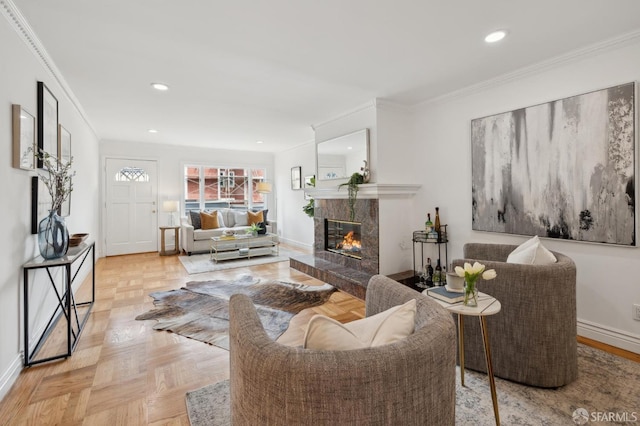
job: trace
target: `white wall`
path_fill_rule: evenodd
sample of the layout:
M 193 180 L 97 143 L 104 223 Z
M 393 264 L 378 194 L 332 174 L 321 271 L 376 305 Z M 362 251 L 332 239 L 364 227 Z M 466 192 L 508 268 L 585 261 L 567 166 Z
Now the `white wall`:
M 124 158 L 156 160 L 158 167 L 158 205 L 161 206 L 163 200 L 183 200 L 184 180 L 184 165 L 206 165 L 224 167 L 244 167 L 265 168 L 267 181 L 274 180 L 274 154 L 268 153 L 207 149 L 207 148 L 134 142 L 112 141 L 107 140 L 100 143 L 100 152 L 101 164 L 104 164 L 106 158 Z M 266 195 L 269 212 L 268 217 L 270 221 L 276 219 L 277 211 L 275 200 L 276 195 L 275 191 Z M 160 207 L 158 214 L 158 225 L 167 225 L 169 220 L 168 213 L 163 213 Z M 173 233 L 167 233 L 166 249 L 172 250 L 174 246 Z M 174 217 L 179 224 L 178 213 Z M 181 207 L 180 216 L 184 215 Z
M 442 222 L 450 225 L 450 257 L 461 257 L 463 244 L 467 242 L 521 243 L 526 237 L 471 231 L 471 178 L 470 123 L 472 119 L 558 99 L 640 79 L 640 40 L 632 43 L 602 51 L 516 78 L 464 95 L 424 106 L 417 111 L 415 123 L 415 155 L 432 160 L 424 169 L 420 180 L 424 186 L 419 197 L 414 222 L 417 227 L 424 223 L 425 213 L 440 205 Z M 549 248 L 563 253 L 573 258 L 577 266 L 577 305 L 580 335 L 640 353 L 640 322 L 632 319 L 632 303 L 640 303 L 640 290 L 637 271 L 640 260 L 640 249 L 546 239 L 544 243 Z
M 77 173 L 71 198 L 71 216 L 66 220 L 70 233 L 88 232 L 93 239 L 99 238 L 99 222 L 96 214 L 98 203 L 98 140 L 90 127 L 83 119 L 55 79 L 13 28 L 6 19 L 0 18 L 0 52 L 3 58 L 0 67 L 0 157 L 3 161 L 0 165 L 0 197 L 3 201 L 4 244 L 0 245 L 0 399 L 5 395 L 22 367 L 21 351 L 23 350 L 22 265 L 39 254 L 35 235 L 31 235 L 31 190 L 30 179 L 36 173 L 17 169 L 11 168 L 12 148 L 11 104 L 20 104 L 35 117 L 37 113 L 37 81 L 43 81 L 58 99 L 59 121 L 71 134 L 72 141 L 73 169 Z M 52 291 L 45 271 L 41 270 L 30 276 L 30 316 L 31 344 L 45 325 L 54 308 L 55 296 Z M 78 277 L 76 282 L 81 282 L 89 270 L 85 267 Z M 56 271 L 54 275 L 58 282 L 61 275 Z
M 304 196 L 304 190 L 291 190 L 291 168 L 301 166 L 302 187 L 304 184 L 304 176 L 316 175 L 315 145 L 312 141 L 276 154 L 275 159 L 275 174 L 276 178 L 275 185 L 277 194 L 278 214 L 278 232 L 283 242 L 307 248 L 313 247 L 314 235 L 313 220 L 303 212 L 302 207 L 308 203 Z

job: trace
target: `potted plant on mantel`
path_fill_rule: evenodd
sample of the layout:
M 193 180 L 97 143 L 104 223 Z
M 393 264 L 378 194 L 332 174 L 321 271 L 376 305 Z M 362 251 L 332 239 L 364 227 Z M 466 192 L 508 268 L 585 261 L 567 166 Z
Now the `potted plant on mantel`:
M 343 187 L 343 186 L 347 186 L 348 190 L 348 202 L 350 213 L 350 221 L 355 221 L 355 206 L 357 199 L 357 194 L 359 189 L 359 185 L 365 183 L 369 183 L 369 173 L 368 162 L 364 159 L 364 166 L 360 168 L 361 172 L 357 172 L 353 173 L 347 182 L 339 185 L 339 189 Z

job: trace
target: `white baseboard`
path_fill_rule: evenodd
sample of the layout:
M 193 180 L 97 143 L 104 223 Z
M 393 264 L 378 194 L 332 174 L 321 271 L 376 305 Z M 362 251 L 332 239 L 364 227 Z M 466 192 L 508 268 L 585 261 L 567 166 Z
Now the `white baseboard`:
M 631 333 L 602 326 L 602 325 L 583 320 L 578 320 L 578 325 L 577 329 L 578 335 L 619 348 L 635 353 L 640 354 L 640 336 Z
M 311 244 L 307 244 L 297 241 L 285 238 L 281 236 L 280 235 L 279 239 L 281 243 L 283 243 L 300 248 L 305 249 L 313 249 L 313 245 Z
M 4 399 L 15 382 L 23 367 L 23 354 L 19 353 L 10 366 L 8 370 L 4 372 L 0 379 L 0 401 Z

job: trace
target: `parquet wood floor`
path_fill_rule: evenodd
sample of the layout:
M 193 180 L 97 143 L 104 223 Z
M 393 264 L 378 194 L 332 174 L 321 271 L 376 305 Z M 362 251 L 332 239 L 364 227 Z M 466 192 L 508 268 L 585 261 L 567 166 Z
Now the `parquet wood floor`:
M 185 401 L 185 392 L 228 378 L 229 372 L 228 351 L 168 332 L 153 330 L 154 321 L 136 321 L 134 317 L 154 307 L 149 292 L 181 288 L 187 281 L 217 278 L 232 278 L 243 273 L 250 273 L 266 279 L 288 280 L 317 286 L 323 283 L 288 267 L 288 262 L 282 262 L 189 276 L 175 256 L 159 256 L 157 252 L 99 259 L 96 266 L 96 302 L 75 352 L 66 360 L 31 367 L 23 370 L 11 390 L 0 403 L 0 425 L 189 425 Z M 301 343 L 306 324 L 313 314 L 321 313 L 341 321 L 350 321 L 364 316 L 364 302 L 337 291 L 325 305 L 303 311 L 293 319 L 287 332 L 279 338 L 281 343 L 296 345 Z M 88 279 L 79 290 L 80 296 L 89 289 L 90 283 Z M 54 347 L 59 336 L 54 333 L 50 338 Z
M 10 391 L 0 403 L 0 425 L 189 425 L 185 402 L 185 392 L 228 378 L 229 372 L 228 351 L 171 333 L 152 330 L 154 321 L 136 321 L 134 317 L 154 307 L 148 294 L 154 291 L 176 289 L 189 281 L 216 278 L 231 278 L 243 273 L 251 273 L 266 279 L 278 279 L 318 285 L 323 283 L 288 267 L 288 262 L 277 263 L 189 276 L 175 256 L 160 256 L 156 253 L 100 258 L 96 266 L 96 302 L 76 350 L 69 359 L 24 369 Z M 297 345 L 301 343 L 306 324 L 312 315 L 320 313 L 344 322 L 364 317 L 364 302 L 342 292 L 335 292 L 327 304 L 301 312 L 293 319 L 287 332 L 278 340 L 285 344 Z M 580 337 L 580 341 L 638 362 L 639 356 Z M 87 280 L 78 293 L 82 295 L 91 284 Z M 53 347 L 56 343 L 57 334 L 52 334 Z

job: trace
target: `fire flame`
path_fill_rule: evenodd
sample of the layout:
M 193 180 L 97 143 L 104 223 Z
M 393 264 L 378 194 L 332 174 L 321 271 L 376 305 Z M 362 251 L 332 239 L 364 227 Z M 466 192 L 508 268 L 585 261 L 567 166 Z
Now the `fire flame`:
M 350 251 L 357 251 L 361 250 L 361 242 L 354 238 L 354 232 L 350 230 L 345 236 L 342 242 L 337 245 L 337 248 Z

